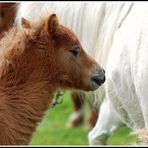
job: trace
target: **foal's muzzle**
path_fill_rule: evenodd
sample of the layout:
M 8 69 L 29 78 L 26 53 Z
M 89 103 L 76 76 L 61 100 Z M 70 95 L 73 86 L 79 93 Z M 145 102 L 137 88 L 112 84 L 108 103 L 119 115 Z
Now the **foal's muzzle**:
M 105 70 L 101 68 L 102 69 L 100 69 L 97 71 L 96 72 L 91 78 L 92 83 L 92 87 L 95 89 L 96 89 L 100 86 L 105 82 Z

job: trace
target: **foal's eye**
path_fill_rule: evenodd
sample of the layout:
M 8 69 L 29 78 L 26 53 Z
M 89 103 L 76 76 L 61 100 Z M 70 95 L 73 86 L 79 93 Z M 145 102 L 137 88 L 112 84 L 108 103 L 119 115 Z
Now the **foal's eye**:
M 77 56 L 79 52 L 78 51 L 79 50 L 75 49 L 69 51 L 75 56 Z
M 80 46 L 78 45 L 76 46 L 74 46 L 70 51 L 71 54 L 76 57 L 79 55 Z

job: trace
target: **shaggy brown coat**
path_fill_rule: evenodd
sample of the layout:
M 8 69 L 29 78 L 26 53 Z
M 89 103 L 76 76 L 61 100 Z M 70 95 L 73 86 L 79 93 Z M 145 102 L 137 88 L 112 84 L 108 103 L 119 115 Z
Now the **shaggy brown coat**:
M 55 90 L 59 87 L 73 88 L 87 90 L 95 90 L 90 80 L 90 76 L 95 72 L 98 66 L 96 62 L 87 55 L 82 48 L 79 41 L 72 31 L 61 25 L 59 25 L 58 20 L 55 14 L 53 14 L 49 17 L 45 17 L 42 19 L 38 19 L 32 22 L 32 23 L 25 19 L 22 19 L 22 23 L 23 29 L 19 30 L 14 27 L 8 32 L 0 42 L 0 144 L 16 144 L 28 144 L 36 127 L 38 122 L 40 122 L 45 112 L 48 108 L 51 101 L 52 96 Z

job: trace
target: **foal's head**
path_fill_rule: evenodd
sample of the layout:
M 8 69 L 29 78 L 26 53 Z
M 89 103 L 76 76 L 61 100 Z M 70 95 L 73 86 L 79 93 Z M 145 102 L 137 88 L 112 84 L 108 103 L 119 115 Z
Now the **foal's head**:
M 97 64 L 95 60 L 90 57 L 84 50 L 75 34 L 69 29 L 59 24 L 56 14 L 52 14 L 43 21 L 42 22 L 39 26 L 37 26 L 37 22 L 31 22 L 23 18 L 22 21 L 22 26 L 27 30 L 32 29 L 37 30 L 38 36 L 36 40 L 37 47 L 43 47 L 46 52 L 48 56 L 43 58 L 48 58 L 49 64 L 50 65 L 54 65 L 52 69 L 51 74 L 53 71 L 56 75 L 56 82 L 60 87 L 87 90 L 94 90 L 104 83 L 105 79 L 105 74 L 103 69 Z

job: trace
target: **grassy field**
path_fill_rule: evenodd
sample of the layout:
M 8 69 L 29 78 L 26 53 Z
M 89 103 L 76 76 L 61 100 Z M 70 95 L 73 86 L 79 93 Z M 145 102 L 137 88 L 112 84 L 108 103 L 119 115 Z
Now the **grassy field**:
M 57 105 L 55 108 L 49 109 L 49 110 L 46 114 L 42 122 L 39 124 L 37 129 L 33 136 L 32 141 L 31 139 L 30 145 L 88 145 L 88 141 L 87 137 L 88 133 L 90 130 L 87 124 L 87 122 L 89 114 L 89 109 L 87 104 L 85 104 L 84 112 L 85 114 L 85 120 L 84 124 L 78 127 L 69 129 L 66 126 L 67 121 L 70 114 L 72 112 L 73 106 L 72 102 L 69 96 L 71 96 L 67 92 L 64 96 L 64 101 L 61 105 Z M 131 136 L 129 136 L 130 131 L 131 130 L 126 127 L 122 127 L 113 134 L 108 140 L 108 144 L 111 145 L 127 145 L 135 143 L 136 139 L 135 137 Z

